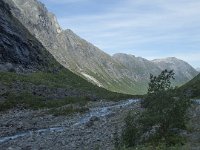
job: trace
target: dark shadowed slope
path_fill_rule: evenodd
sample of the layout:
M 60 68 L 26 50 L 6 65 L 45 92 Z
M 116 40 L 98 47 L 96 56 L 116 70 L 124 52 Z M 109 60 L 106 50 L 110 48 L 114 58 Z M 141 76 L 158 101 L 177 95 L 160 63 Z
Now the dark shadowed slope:
M 185 84 L 181 87 L 180 88 L 179 90 L 185 94 L 187 94 L 193 98 L 200 98 L 200 74 L 197 75 L 197 76 L 192 79 L 192 80 Z

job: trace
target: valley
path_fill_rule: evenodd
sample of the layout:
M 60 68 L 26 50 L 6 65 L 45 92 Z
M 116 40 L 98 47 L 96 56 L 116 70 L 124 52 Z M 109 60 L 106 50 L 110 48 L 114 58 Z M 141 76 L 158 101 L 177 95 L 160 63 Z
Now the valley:
M 104 88 L 111 91 L 121 93 L 135 95 L 140 95 L 146 93 L 149 79 L 149 74 L 151 73 L 155 75 L 159 74 L 162 70 L 167 69 L 173 69 L 176 73 L 176 81 L 174 84 L 176 87 L 182 85 L 191 79 L 199 73 L 191 66 L 187 63 L 179 59 L 173 57 L 169 58 L 160 59 L 151 61 L 141 57 L 137 57 L 133 55 L 124 54 L 122 53 L 111 56 L 91 43 L 82 38 L 75 34 L 72 30 L 68 29 L 62 29 L 59 24 L 57 20 L 55 15 L 48 11 L 46 7 L 39 1 L 35 0 L 6 0 L 6 3 L 10 6 L 12 15 L 18 19 L 38 41 L 42 43 L 42 44 L 46 49 L 60 64 L 74 73 L 94 84 Z
M 200 76 L 198 69 L 194 69 L 189 63 L 175 57 L 161 58 L 150 60 L 130 54 L 118 53 L 111 56 L 91 43 L 82 38 L 76 34 L 70 29 L 62 29 L 53 13 L 49 12 L 45 6 L 38 0 L 1 0 L 0 3 L 0 150 L 54 150 L 58 149 L 62 150 L 130 150 L 135 149 L 140 150 L 169 149 L 198 150 L 200 146 Z

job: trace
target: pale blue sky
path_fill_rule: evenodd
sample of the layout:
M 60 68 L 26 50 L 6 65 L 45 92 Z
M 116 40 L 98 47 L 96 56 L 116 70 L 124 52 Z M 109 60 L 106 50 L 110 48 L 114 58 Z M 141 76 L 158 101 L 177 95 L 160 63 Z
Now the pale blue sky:
M 39 0 L 44 3 L 45 3 L 46 7 L 57 16 L 58 21 L 63 29 L 70 29 L 80 36 L 111 55 L 118 52 L 131 54 L 149 59 L 161 58 L 173 56 L 185 60 L 195 67 L 200 67 L 200 0 Z

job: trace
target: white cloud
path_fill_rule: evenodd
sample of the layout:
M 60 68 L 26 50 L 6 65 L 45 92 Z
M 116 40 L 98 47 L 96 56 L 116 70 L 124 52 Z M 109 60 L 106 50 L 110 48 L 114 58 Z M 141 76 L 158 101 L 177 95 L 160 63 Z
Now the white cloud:
M 63 28 L 69 28 L 75 31 L 79 35 L 104 50 L 112 54 L 116 52 L 130 52 L 131 47 L 135 53 L 137 49 L 137 54 L 143 56 L 144 53 L 147 58 L 148 56 L 145 50 L 153 51 L 152 45 L 156 43 L 161 43 L 158 48 L 162 51 L 162 48 L 168 46 L 167 44 L 172 43 L 177 43 L 175 48 L 172 46 L 170 47 L 179 53 L 170 53 L 168 54 L 159 52 L 158 55 L 160 57 L 170 56 L 174 56 L 190 61 L 199 61 L 200 64 L 200 58 L 199 54 L 191 54 L 191 51 L 185 52 L 182 57 L 179 54 L 181 52 L 180 47 L 184 48 L 191 47 L 195 45 L 197 50 L 198 45 L 200 48 L 200 39 L 200 10 L 199 12 L 200 4 L 200 0 L 151 0 L 153 1 L 145 0 L 126 0 L 118 4 L 118 6 L 113 7 L 99 13 L 91 12 L 91 14 L 72 14 L 63 18 L 57 17 Z M 50 0 L 51 2 L 58 3 L 67 3 L 88 1 L 90 0 Z M 179 50 L 175 49 L 179 46 Z M 149 53 L 149 58 L 151 57 Z

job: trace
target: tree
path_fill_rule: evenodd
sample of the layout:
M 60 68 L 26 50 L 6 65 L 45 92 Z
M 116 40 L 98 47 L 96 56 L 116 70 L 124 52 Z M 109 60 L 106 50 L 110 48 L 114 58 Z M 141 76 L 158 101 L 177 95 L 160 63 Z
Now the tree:
M 143 123 L 144 127 L 143 125 L 144 132 L 156 125 L 159 126 L 156 136 L 151 138 L 161 139 L 165 139 L 166 140 L 169 136 L 173 134 L 171 131 L 176 128 L 177 129 L 181 129 L 185 128 L 186 113 L 188 108 L 190 104 L 188 99 L 182 96 L 181 95 L 177 96 L 171 85 L 171 80 L 174 79 L 174 74 L 173 70 L 167 71 L 169 70 L 163 70 L 160 75 L 156 76 L 150 75 L 150 81 L 148 91 L 148 93 L 143 103 L 143 107 L 146 108 L 142 115 L 141 120 L 139 120 Z
M 169 70 L 163 70 L 160 75 L 156 76 L 150 75 L 150 81 L 149 85 L 148 92 L 141 105 L 145 108 L 141 113 L 134 113 L 128 115 L 125 121 L 125 127 L 124 131 L 122 135 L 123 143 L 127 146 L 134 146 L 140 144 L 149 143 L 158 144 L 164 141 L 164 143 L 171 145 L 176 144 L 181 141 L 177 141 L 181 138 L 173 131 L 179 129 L 184 129 L 185 127 L 186 116 L 187 110 L 190 105 L 190 103 L 188 99 L 181 95 L 177 95 L 171 84 L 171 80 L 175 80 L 174 75 L 175 75 L 173 70 L 167 71 Z
M 164 91 L 169 90 L 171 87 L 171 79 L 175 79 L 174 76 L 175 74 L 173 70 L 167 71 L 169 70 L 165 70 L 163 71 L 162 71 L 160 75 L 156 76 L 152 76 L 154 75 L 150 74 L 150 81 L 148 90 L 148 94 L 150 94 Z

